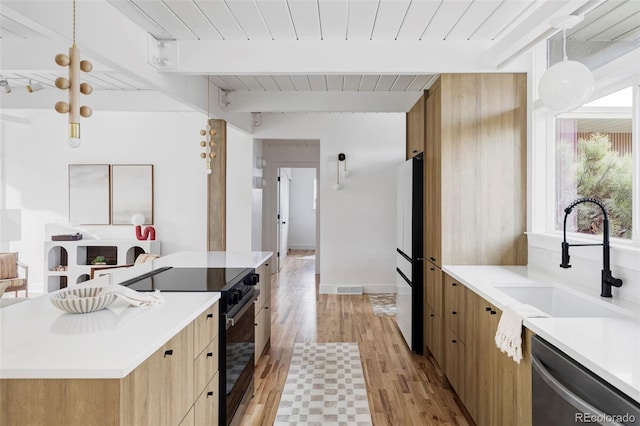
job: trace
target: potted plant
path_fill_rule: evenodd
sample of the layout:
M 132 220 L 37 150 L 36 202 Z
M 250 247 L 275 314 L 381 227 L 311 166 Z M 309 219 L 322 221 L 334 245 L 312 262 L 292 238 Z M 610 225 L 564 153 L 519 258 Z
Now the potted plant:
M 96 256 L 91 262 L 92 265 L 106 265 L 106 258 L 103 256 Z

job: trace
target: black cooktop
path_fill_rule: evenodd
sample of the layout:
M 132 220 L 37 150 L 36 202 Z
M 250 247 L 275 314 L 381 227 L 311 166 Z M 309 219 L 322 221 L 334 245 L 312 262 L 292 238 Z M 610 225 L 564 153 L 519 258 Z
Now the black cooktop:
M 251 268 L 194 268 L 167 267 L 154 270 L 150 272 L 128 280 L 121 283 L 121 284 L 137 291 L 153 291 L 158 290 L 168 292 L 221 292 L 228 291 L 237 286 L 250 274 L 255 270 Z

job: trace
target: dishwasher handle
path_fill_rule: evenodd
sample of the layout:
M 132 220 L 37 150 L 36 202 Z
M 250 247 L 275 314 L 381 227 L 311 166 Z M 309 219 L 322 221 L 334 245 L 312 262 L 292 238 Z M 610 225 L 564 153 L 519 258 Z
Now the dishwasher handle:
M 583 413 L 592 415 L 601 418 L 606 419 L 607 415 L 590 404 L 583 400 L 572 392 L 562 384 L 547 370 L 539 359 L 535 355 L 531 355 L 531 360 L 532 366 L 535 371 L 538 372 L 543 381 L 556 393 L 572 406 Z M 609 422 L 605 421 L 600 425 L 607 426 L 624 426 L 623 424 L 616 422 Z

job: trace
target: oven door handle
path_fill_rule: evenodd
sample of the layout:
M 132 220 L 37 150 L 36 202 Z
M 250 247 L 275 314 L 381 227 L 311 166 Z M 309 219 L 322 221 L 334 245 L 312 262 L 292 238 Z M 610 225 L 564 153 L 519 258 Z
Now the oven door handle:
M 545 383 L 558 395 L 577 410 L 579 412 L 591 414 L 601 418 L 606 418 L 605 413 L 583 400 L 568 389 L 555 378 L 552 375 L 544 366 L 540 360 L 535 355 L 531 355 L 531 361 L 533 370 L 537 372 Z M 614 421 L 605 421 L 600 425 L 607 426 L 623 426 L 622 424 Z
M 245 304 L 233 317 L 226 318 L 226 329 L 235 326 L 239 319 L 253 306 L 251 306 L 257 299 L 260 293 L 259 289 L 257 289 L 253 294 L 252 298 L 248 301 Z

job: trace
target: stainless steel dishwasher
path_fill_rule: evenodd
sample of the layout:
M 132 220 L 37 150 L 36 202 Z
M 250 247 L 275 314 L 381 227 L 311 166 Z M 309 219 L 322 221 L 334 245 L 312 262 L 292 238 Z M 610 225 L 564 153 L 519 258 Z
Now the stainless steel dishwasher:
M 606 425 L 640 425 L 640 404 L 619 391 L 549 343 L 535 335 L 532 339 L 532 370 L 533 426 L 564 426 L 577 424 Z

